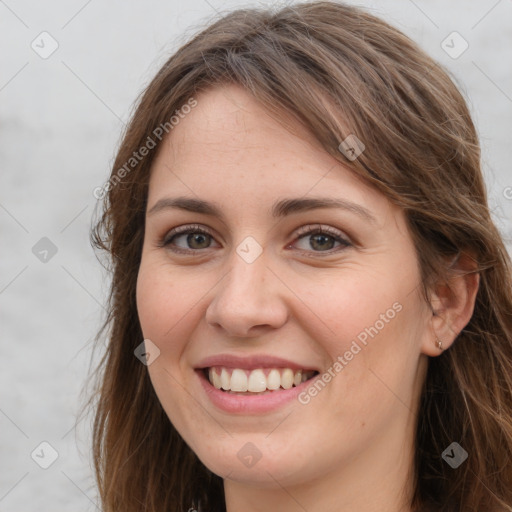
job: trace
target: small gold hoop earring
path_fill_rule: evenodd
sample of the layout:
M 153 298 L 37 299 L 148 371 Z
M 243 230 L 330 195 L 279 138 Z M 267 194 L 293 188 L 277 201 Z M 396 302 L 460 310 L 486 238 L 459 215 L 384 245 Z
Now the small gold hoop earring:
M 442 341 L 437 337 L 436 338 L 436 345 L 438 349 L 442 351 L 444 350 L 443 347 Z

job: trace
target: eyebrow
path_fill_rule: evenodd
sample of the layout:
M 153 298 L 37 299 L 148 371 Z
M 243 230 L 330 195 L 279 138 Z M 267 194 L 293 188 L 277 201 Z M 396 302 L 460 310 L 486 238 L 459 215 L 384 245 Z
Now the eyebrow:
M 358 204 L 345 199 L 338 198 L 318 197 L 309 197 L 307 198 L 293 198 L 278 200 L 272 207 L 270 211 L 272 217 L 277 218 L 286 216 L 295 213 L 303 212 L 315 209 L 337 208 L 345 210 L 355 214 L 370 223 L 376 223 L 376 218 L 371 214 L 369 210 Z M 170 209 L 176 209 L 218 217 L 222 220 L 226 220 L 220 209 L 216 204 L 199 199 L 186 197 L 185 196 L 172 198 L 163 198 L 156 202 L 146 214 L 152 215 L 163 210 Z

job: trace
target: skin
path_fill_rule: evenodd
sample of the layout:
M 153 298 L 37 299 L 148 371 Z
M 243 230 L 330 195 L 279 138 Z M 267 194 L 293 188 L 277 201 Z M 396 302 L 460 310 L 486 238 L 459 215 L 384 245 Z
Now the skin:
M 271 117 L 260 104 L 236 85 L 217 87 L 197 95 L 198 105 L 174 127 L 153 164 L 148 196 L 148 212 L 162 198 L 182 196 L 216 202 L 225 218 L 170 208 L 147 215 L 144 244 L 137 285 L 137 306 L 144 337 L 157 345 L 161 353 L 148 368 L 153 387 L 172 424 L 209 470 L 224 478 L 227 512 L 244 511 L 410 511 L 406 498 L 410 497 L 416 408 L 429 357 L 442 353 L 435 345 L 437 335 L 447 349 L 472 315 L 478 277 L 454 278 L 451 290 L 441 284 L 431 293 L 436 316 L 422 298 L 417 256 L 401 210 L 360 180 L 347 167 L 325 152 L 311 134 L 295 122 L 293 134 Z M 343 356 L 360 333 L 377 322 L 397 302 L 403 307 L 307 405 L 294 401 L 275 412 L 257 415 L 234 415 L 218 410 L 205 394 L 193 369 L 205 357 L 222 353 L 275 355 L 327 370 L 339 356 Z M 276 220 L 268 213 L 275 200 L 306 197 L 345 198 L 367 209 L 375 219 L 373 223 L 345 209 L 329 208 L 298 212 Z M 160 246 L 174 227 L 197 223 L 212 235 L 187 242 L 187 234 L 178 235 L 167 247 Z M 237 246 L 250 235 L 264 250 L 254 262 L 248 263 L 236 253 Z M 318 243 L 318 236 L 296 233 L 301 226 L 314 228 L 317 223 L 337 230 L 350 246 L 329 235 Z M 261 459 L 250 468 L 241 463 L 236 453 L 249 441 L 261 452 Z M 188 250 L 186 254 L 175 253 L 172 248 Z

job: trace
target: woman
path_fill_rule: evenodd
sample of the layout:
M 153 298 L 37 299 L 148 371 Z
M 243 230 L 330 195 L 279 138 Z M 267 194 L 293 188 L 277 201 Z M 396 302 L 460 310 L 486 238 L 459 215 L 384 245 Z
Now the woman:
M 510 259 L 490 216 L 480 165 L 479 144 L 467 106 L 446 72 L 400 32 L 358 8 L 330 2 L 311 2 L 278 11 L 238 10 L 217 21 L 176 51 L 146 89 L 126 131 L 105 192 L 104 212 L 93 233 L 94 244 L 111 254 L 113 277 L 108 316 L 102 332 L 109 328 L 108 348 L 99 367 L 93 453 L 104 511 L 340 511 L 512 511 L 512 288 Z

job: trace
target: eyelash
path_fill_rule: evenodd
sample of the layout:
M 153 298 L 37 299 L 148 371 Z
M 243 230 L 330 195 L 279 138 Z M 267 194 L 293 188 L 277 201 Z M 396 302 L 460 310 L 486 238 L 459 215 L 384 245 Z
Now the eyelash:
M 299 250 L 300 253 L 310 256 L 312 253 L 321 257 L 324 255 L 328 256 L 341 251 L 354 245 L 343 237 L 341 232 L 333 228 L 317 224 L 313 226 L 303 226 L 296 231 L 296 235 L 299 239 L 319 234 L 329 235 L 342 245 L 336 249 L 332 249 L 325 251 L 311 251 Z M 168 233 L 163 239 L 159 241 L 158 246 L 162 248 L 168 248 L 174 252 L 180 254 L 189 254 L 200 251 L 202 249 L 184 249 L 176 247 L 171 247 L 172 240 L 179 236 L 189 234 L 198 233 L 213 237 L 209 231 L 196 224 L 197 225 L 186 225 L 175 228 Z

